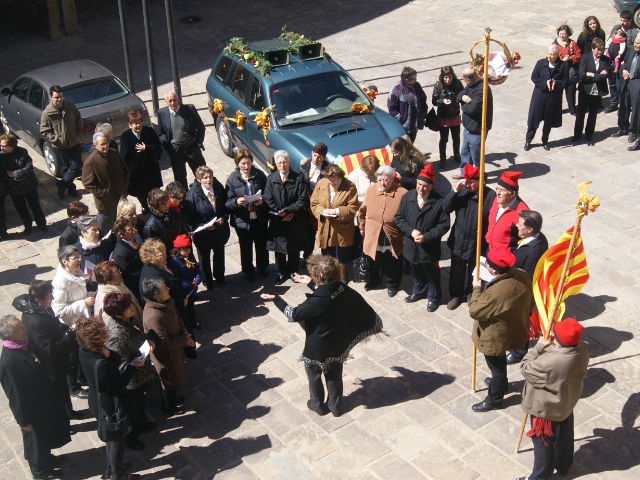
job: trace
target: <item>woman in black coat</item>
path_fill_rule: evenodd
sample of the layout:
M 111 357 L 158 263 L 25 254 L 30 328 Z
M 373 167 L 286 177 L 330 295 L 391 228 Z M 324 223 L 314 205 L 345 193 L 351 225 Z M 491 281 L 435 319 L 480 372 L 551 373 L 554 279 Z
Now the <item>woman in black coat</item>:
M 28 345 L 28 337 L 26 329 L 19 319 L 12 315 L 5 315 L 0 320 L 0 335 L 3 345 L 0 361 L 0 382 L 9 401 L 9 406 L 22 432 L 25 459 L 27 460 L 34 479 L 59 478 L 52 469 L 55 458 L 51 453 L 51 449 L 58 448 L 70 442 L 69 423 L 63 403 L 55 393 L 47 374 L 46 368 L 40 360 L 42 354 L 35 345 Z
M 29 234 L 32 229 L 32 218 L 27 207 L 28 205 L 39 229 L 46 232 L 46 219 L 41 207 L 37 188 L 38 181 L 33 169 L 33 163 L 26 149 L 17 146 L 17 138 L 11 134 L 2 134 L 0 138 L 1 151 L 0 158 L 0 175 L 2 175 L 2 181 L 6 186 L 7 191 L 13 202 L 17 212 L 21 218 L 25 228 L 24 233 Z M 6 230 L 5 225 L 0 225 L 0 229 Z
M 158 163 L 162 153 L 161 145 L 157 135 L 151 127 L 143 126 L 143 118 L 141 112 L 129 112 L 127 117 L 130 129 L 121 134 L 119 150 L 120 155 L 129 170 L 130 176 L 127 192 L 138 199 L 142 207 L 142 214 L 148 213 L 147 196 L 152 189 L 163 185 L 160 168 Z
M 524 151 L 530 150 L 532 141 L 540 123 L 544 121 L 542 132 L 542 143 L 545 150 L 551 150 L 548 141 L 551 128 L 556 128 L 562 126 L 562 93 L 568 81 L 568 75 L 566 62 L 559 62 L 558 57 L 558 49 L 556 45 L 549 45 L 547 52 L 547 56 L 536 63 L 531 75 L 531 79 L 534 84 L 534 88 L 530 102 Z
M 22 313 L 22 322 L 27 331 L 29 343 L 38 347 L 42 353 L 42 359 L 55 392 L 65 406 L 68 417 L 77 419 L 83 417 L 80 413 L 73 410 L 66 378 L 71 369 L 71 357 L 75 356 L 77 365 L 77 346 L 74 330 L 59 320 L 52 311 L 51 306 L 53 289 L 51 281 L 33 280 L 30 285 L 28 294 L 20 295 L 13 300 L 13 306 Z
M 201 166 L 196 169 L 195 176 L 196 180 L 191 186 L 186 195 L 184 208 L 188 211 L 189 223 L 194 230 L 216 219 L 213 224 L 194 234 L 192 238 L 197 251 L 200 265 L 204 278 L 203 283 L 208 289 L 212 289 L 214 277 L 219 285 L 225 285 L 225 246 L 230 236 L 230 230 L 227 218 L 227 211 L 225 205 L 227 199 L 225 190 L 221 183 L 215 178 L 211 169 L 205 166 Z M 213 252 L 213 274 L 210 260 Z
M 309 384 L 310 400 L 306 403 L 309 409 L 320 415 L 324 415 L 331 411 L 334 417 L 343 414 L 342 398 L 343 390 L 342 378 L 343 364 L 347 359 L 350 351 L 355 345 L 369 336 L 382 331 L 382 321 L 370 305 L 365 301 L 361 295 L 340 281 L 340 270 L 338 260 L 333 257 L 315 254 L 306 261 L 310 277 L 298 275 L 293 279 L 297 282 L 309 284 L 314 290 L 303 303 L 296 307 L 289 305 L 277 295 L 261 294 L 263 300 L 273 301 L 291 322 L 299 322 L 306 332 L 305 344 L 301 358 L 304 362 Z M 324 375 L 328 396 L 326 403 L 322 375 Z
M 105 346 L 108 337 L 106 327 L 103 321 L 84 317 L 77 322 L 77 337 L 80 348 L 79 358 L 82 369 L 87 379 L 89 387 L 89 407 L 92 414 L 96 419 L 107 416 L 114 416 L 118 410 L 123 408 L 123 400 L 126 394 L 125 388 L 130 379 L 137 364 L 141 364 L 140 359 L 132 365 L 128 364 L 121 372 L 119 368 L 122 360 L 119 355 Z M 106 441 L 106 470 L 103 478 L 108 478 L 112 480 L 122 480 L 128 478 L 125 473 L 125 466 L 123 461 L 125 445 L 125 433 L 121 431 L 120 435 L 114 434 L 114 438 Z
M 440 125 L 439 131 L 440 135 L 439 145 L 440 165 L 443 166 L 446 161 L 446 147 L 450 131 L 451 135 L 455 162 L 460 163 L 460 127 L 461 123 L 460 106 L 457 100 L 457 94 L 464 88 L 461 82 L 456 76 L 452 66 L 443 66 L 441 70 L 438 82 L 435 84 L 432 97 L 432 103 L 437 109 L 437 115 Z
M 226 207 L 230 214 L 230 223 L 235 229 L 239 241 L 242 270 L 250 282 L 255 276 L 255 268 L 253 262 L 253 249 L 255 249 L 256 264 L 261 277 L 266 275 L 269 262 L 266 246 L 268 217 L 268 207 L 261 197 L 256 202 L 247 202 L 245 197 L 260 192 L 264 193 L 267 179 L 263 172 L 252 166 L 253 157 L 250 151 L 246 149 L 238 149 L 235 155 L 236 170 L 228 178 L 226 184 L 226 192 L 227 196 Z
M 81 256 L 81 262 L 80 269 L 94 281 L 93 270 L 98 263 L 109 260 L 117 241 L 116 235 L 112 233 L 106 238 L 102 237 L 98 225 L 98 220 L 97 216 L 83 216 L 77 219 L 77 224 L 79 236 L 75 246 Z

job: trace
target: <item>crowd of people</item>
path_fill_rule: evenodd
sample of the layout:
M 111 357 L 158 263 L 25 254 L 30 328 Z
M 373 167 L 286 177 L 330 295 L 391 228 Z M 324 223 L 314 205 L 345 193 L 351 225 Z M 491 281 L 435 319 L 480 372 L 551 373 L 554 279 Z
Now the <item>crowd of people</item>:
M 235 169 L 222 184 L 202 156 L 205 128 L 196 109 L 170 91 L 160 112 L 158 132 L 144 125 L 142 114 L 131 112 L 118 149 L 114 149 L 111 126 L 99 125 L 93 137 L 93 149 L 83 164 L 79 162 L 77 111 L 57 86 L 50 89 L 50 103 L 43 113 L 42 128 L 62 166 L 63 178 L 57 182 L 58 197 L 77 196 L 76 176 L 92 196 L 96 215 L 79 199 L 67 204 L 69 222 L 59 239 L 58 264 L 53 281 L 33 280 L 28 293 L 13 300 L 23 319 L 8 314 L 0 320 L 0 334 L 4 346 L 0 363 L 0 378 L 24 438 L 25 455 L 34 478 L 58 478 L 51 449 L 67 444 L 74 432 L 69 420 L 79 418 L 69 397 L 87 399 L 106 447 L 105 479 L 133 478 L 123 462 L 123 448 L 145 449 L 139 435 L 158 426 L 146 415 L 146 393 L 157 377 L 161 386 L 161 409 L 169 416 L 184 413 L 185 398 L 179 395 L 188 378 L 187 358 L 198 358 L 195 335 L 200 325 L 194 305 L 200 285 L 207 290 L 225 286 L 225 250 L 233 226 L 238 239 L 242 273 L 247 281 L 281 285 L 288 281 L 309 284 L 314 292 L 297 308 L 274 295 L 262 294 L 262 300 L 274 302 L 290 320 L 303 324 L 307 337 L 303 354 L 310 392 L 309 409 L 319 414 L 342 415 L 342 364 L 353 344 L 382 330 L 381 321 L 362 296 L 349 287 L 354 261 L 364 256 L 367 266 L 365 292 L 384 286 L 390 298 L 398 294 L 404 271 L 409 273 L 413 284 L 404 301 L 410 304 L 425 299 L 427 313 L 436 312 L 443 299 L 441 280 L 442 238 L 449 232 L 447 244 L 451 254 L 447 309 L 454 310 L 467 301 L 474 322 L 472 338 L 490 368 L 487 397 L 471 407 L 478 413 L 500 408 L 508 389 L 507 364 L 521 362 L 529 390 L 525 391 L 535 444 L 537 478 L 549 478 L 549 462 L 562 462 L 559 471 L 567 471 L 572 412 L 586 369 L 589 348 L 580 340 L 580 327 L 569 320 L 558 323 L 555 348 L 562 353 L 579 352 L 579 358 L 553 381 L 571 383 L 570 393 L 560 400 L 563 415 L 549 415 L 547 406 L 530 392 L 545 389 L 544 368 L 557 373 L 544 355 L 553 344 L 542 340 L 528 353 L 529 318 L 533 309 L 531 278 L 538 259 L 549 246 L 541 231 L 543 218 L 518 196 L 521 173 L 510 169 L 502 174 L 494 191 L 485 185 L 479 205 L 482 78 L 473 67 L 463 69 L 461 83 L 451 66 L 443 66 L 432 96 L 438 122 L 440 167 L 446 164 L 449 136 L 460 168 L 453 190 L 441 196 L 434 188 L 436 172 L 412 143 L 427 120 L 427 99 L 413 68 L 405 67 L 388 100 L 389 112 L 398 119 L 408 134 L 391 141 L 392 161 L 387 166 L 374 156 L 365 157 L 358 168 L 348 173 L 326 161 L 327 145 L 318 142 L 298 170 L 292 169 L 288 151 L 278 150 L 273 155 L 273 171 L 267 174 L 255 166 L 249 149 L 235 150 Z M 637 117 L 640 41 L 626 11 L 604 49 L 604 34 L 596 17 L 588 17 L 576 42 L 568 25 L 562 25 L 545 58 L 536 63 L 531 78 L 534 84 L 524 150 L 528 150 L 541 122 L 543 147 L 548 150 L 550 129 L 561 125 L 563 90 L 571 113 L 576 115 L 573 143 L 584 135 L 591 144 L 602 95 L 612 92 L 608 112 L 618 111 L 620 130 L 614 135 L 628 134 L 632 149 L 639 148 Z M 2 187 L 7 189 L 29 235 L 34 219 L 39 229 L 47 229 L 30 158 L 12 134 L 0 135 Z M 482 211 L 480 246 L 491 279 L 483 282 L 474 277 L 478 210 Z M 163 148 L 171 160 L 174 181 L 164 187 L 158 163 Z M 563 457 L 554 458 L 552 428 L 562 432 Z M 491 129 L 492 101 L 490 88 L 485 127 Z M 269 283 L 269 252 L 274 252 L 275 276 Z M 0 207 L 0 238 L 5 238 L 4 209 Z M 59 412 L 53 420 L 38 413 L 44 408 Z M 43 381 L 52 394 L 44 395 L 34 386 Z M 196 179 L 187 185 L 187 163 Z M 345 330 L 340 319 L 358 319 Z M 325 401 L 323 374 L 329 395 Z M 141 206 L 140 218 L 133 197 Z

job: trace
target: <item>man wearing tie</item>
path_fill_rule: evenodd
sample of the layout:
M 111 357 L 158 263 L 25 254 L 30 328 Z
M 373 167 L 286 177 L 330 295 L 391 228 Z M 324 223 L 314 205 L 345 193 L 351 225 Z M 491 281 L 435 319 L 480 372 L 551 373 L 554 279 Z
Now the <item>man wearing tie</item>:
M 205 127 L 194 105 L 182 105 L 176 93 L 171 91 L 164 96 L 167 106 L 158 110 L 158 116 L 159 138 L 164 148 L 170 157 L 174 179 L 179 182 L 186 188 L 188 187 L 185 162 L 187 162 L 194 173 L 199 166 L 206 165 L 201 150 L 205 150 L 203 144 L 205 132 Z

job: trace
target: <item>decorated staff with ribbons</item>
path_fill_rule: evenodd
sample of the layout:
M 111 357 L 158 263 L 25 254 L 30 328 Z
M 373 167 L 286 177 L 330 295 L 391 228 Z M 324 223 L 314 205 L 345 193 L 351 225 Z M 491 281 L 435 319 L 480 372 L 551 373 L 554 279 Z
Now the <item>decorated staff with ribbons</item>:
M 589 345 L 580 339 L 584 327 L 573 318 L 568 318 L 553 325 L 553 340 L 541 338 L 533 349 L 528 352 L 521 363 L 521 372 L 525 380 L 522 405 L 523 410 L 531 416 L 531 429 L 527 434 L 532 440 L 534 448 L 534 464 L 531 474 L 527 477 L 521 477 L 516 480 L 548 480 L 552 475 L 555 468 L 560 475 L 566 475 L 573 461 L 574 427 L 573 409 L 582 393 L 583 381 L 587 374 L 590 350 Z

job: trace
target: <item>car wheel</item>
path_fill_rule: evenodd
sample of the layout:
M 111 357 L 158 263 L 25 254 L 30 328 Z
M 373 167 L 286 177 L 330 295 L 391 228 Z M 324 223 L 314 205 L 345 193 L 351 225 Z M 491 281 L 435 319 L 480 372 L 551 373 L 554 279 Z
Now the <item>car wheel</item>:
M 0 122 L 4 131 L 4 133 L 8 134 L 11 133 L 8 122 L 3 111 L 0 111 Z
M 216 120 L 216 130 L 218 139 L 221 149 L 226 156 L 233 157 L 233 141 L 231 137 L 229 126 L 223 117 L 219 116 Z
M 60 168 L 58 158 L 55 151 L 49 142 L 45 141 L 42 147 L 42 151 L 47 167 L 51 174 L 55 177 L 60 177 Z

